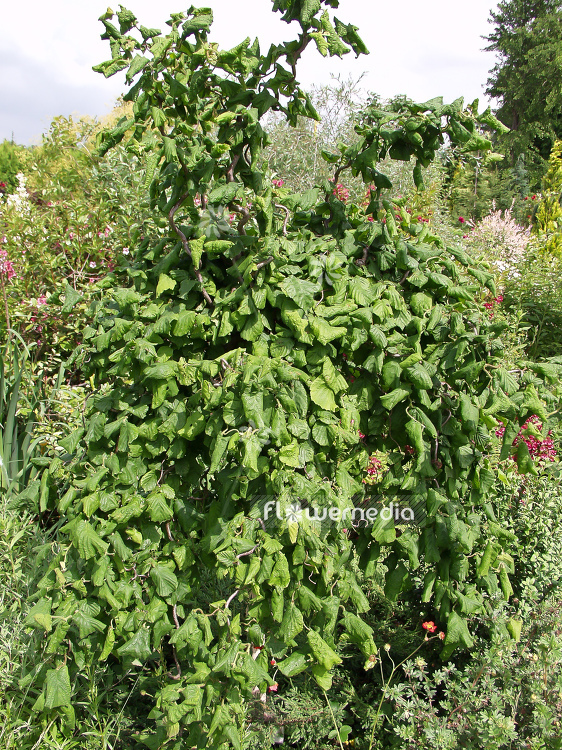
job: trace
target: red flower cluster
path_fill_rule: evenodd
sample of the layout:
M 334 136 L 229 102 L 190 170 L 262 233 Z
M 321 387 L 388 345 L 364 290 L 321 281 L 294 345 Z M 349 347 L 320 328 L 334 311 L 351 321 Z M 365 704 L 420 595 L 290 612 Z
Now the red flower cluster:
M 278 188 L 283 186 L 284 184 L 284 180 L 280 179 L 273 179 L 272 182 L 273 186 Z
M 6 250 L 2 250 L 0 253 L 0 274 L 7 277 L 8 282 L 13 278 L 16 277 L 16 273 L 11 262 L 8 257 L 8 254 Z
M 525 442 L 533 459 L 539 461 L 555 461 L 557 454 L 553 441 L 551 437 L 552 431 L 548 432 L 546 437 L 541 439 L 533 435 L 525 435 L 526 431 L 531 424 L 539 431 L 542 431 L 542 423 L 540 419 L 536 414 L 527 419 L 511 445 L 515 447 L 522 439 Z M 494 432 L 498 438 L 503 438 L 505 431 L 505 426 L 502 425 Z M 511 459 L 516 460 L 515 455 Z
M 531 196 L 530 199 L 533 201 L 537 199 L 537 195 L 535 194 Z M 527 195 L 524 199 L 525 201 L 528 200 L 529 200 L 529 198 Z
M 465 219 L 463 217 L 459 217 L 459 219 L 458 219 L 461 224 L 465 223 Z
M 418 222 L 429 223 L 430 220 L 427 218 L 421 217 L 423 216 L 418 216 L 417 219 Z
M 333 190 L 333 194 L 342 202 L 346 203 L 349 198 L 349 192 L 347 188 L 342 184 L 338 183 L 335 189 Z
M 503 295 L 498 295 L 498 296 L 492 299 L 491 301 L 483 303 L 484 308 L 488 310 L 492 310 L 496 304 L 501 304 L 503 301 Z M 494 313 L 490 313 L 490 318 L 492 318 Z
M 367 473 L 369 476 L 373 476 L 377 474 L 381 471 L 382 465 L 381 461 L 375 456 L 371 456 L 369 459 L 369 463 L 367 467 Z

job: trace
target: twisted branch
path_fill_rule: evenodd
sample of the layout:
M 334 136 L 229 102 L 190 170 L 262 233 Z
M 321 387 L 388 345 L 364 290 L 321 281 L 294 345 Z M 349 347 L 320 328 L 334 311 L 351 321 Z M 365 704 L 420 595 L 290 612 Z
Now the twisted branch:
M 180 197 L 169 213 L 168 220 L 172 229 L 180 238 L 183 247 L 189 258 L 193 261 L 191 250 L 185 234 L 177 226 L 174 220 L 174 216 L 189 194 L 188 190 L 180 196 Z M 201 285 L 203 297 L 212 308 L 215 304 L 209 295 L 204 286 L 204 281 L 199 269 L 194 267 L 194 272 L 198 281 Z

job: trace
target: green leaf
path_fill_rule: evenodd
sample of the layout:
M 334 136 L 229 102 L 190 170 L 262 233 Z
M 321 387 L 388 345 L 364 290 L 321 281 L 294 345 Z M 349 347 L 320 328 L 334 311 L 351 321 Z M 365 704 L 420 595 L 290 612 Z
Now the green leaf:
M 109 545 L 104 541 L 101 538 L 90 523 L 81 519 L 74 519 L 72 522 L 62 527 L 61 531 L 66 531 L 75 547 L 79 550 L 80 555 L 87 560 L 100 554 L 105 555 Z
M 149 516 L 151 520 L 157 523 L 160 523 L 168 521 L 173 517 L 173 513 L 167 504 L 164 496 L 161 492 L 157 492 L 150 495 L 147 499 L 147 504 Z
M 345 631 L 350 641 L 358 645 L 365 656 L 373 655 L 377 653 L 377 649 L 374 643 L 373 637 L 374 633 L 373 629 L 356 615 L 350 612 L 346 611 L 343 620 Z
M 169 290 L 173 290 L 176 286 L 176 281 L 171 278 L 165 274 L 161 274 L 159 278 L 158 284 L 156 290 L 156 295 L 159 296 L 165 291 Z
M 46 674 L 45 679 L 45 707 L 49 710 L 60 707 L 70 705 L 71 699 L 71 688 L 68 667 L 64 665 L 54 669 L 49 669 Z
M 294 639 L 304 628 L 304 624 L 302 614 L 292 601 L 286 606 L 283 618 L 278 630 L 278 634 L 288 643 Z
M 73 454 L 78 446 L 85 432 L 84 428 L 80 427 L 75 430 L 66 438 L 60 441 L 60 445 L 70 454 Z
M 521 633 L 522 629 L 523 621 L 519 619 L 511 618 L 507 623 L 506 627 L 508 631 L 517 644 L 521 639 Z
M 402 562 L 399 562 L 397 566 L 393 569 L 388 571 L 386 578 L 385 590 L 385 594 L 391 601 L 395 601 L 400 593 L 404 590 L 409 579 L 408 570 Z
M 308 666 L 308 661 L 306 655 L 299 651 L 294 651 L 287 658 L 282 661 L 277 663 L 277 667 L 281 672 L 281 673 L 287 677 L 292 677 L 305 671 Z
M 380 401 L 384 408 L 389 411 L 391 410 L 399 403 L 409 396 L 411 392 L 411 388 L 408 386 L 395 389 L 388 394 L 381 396 Z
M 520 474 L 531 474 L 537 477 L 538 472 L 531 456 L 527 445 L 524 440 L 520 440 L 517 445 L 516 459 L 518 470 Z
M 286 556 L 282 553 L 278 553 L 276 557 L 276 561 L 269 579 L 269 585 L 278 589 L 279 590 L 285 589 L 290 583 L 290 576 L 288 562 Z
M 126 74 L 126 81 L 130 82 L 136 74 L 143 70 L 146 65 L 148 64 L 149 60 L 145 57 L 137 54 L 130 63 L 129 68 Z
M 284 293 L 302 309 L 306 311 L 312 309 L 314 302 L 314 296 L 320 289 L 320 285 L 299 278 L 295 276 L 290 276 L 285 279 L 280 286 Z
M 82 295 L 79 293 L 71 286 L 67 282 L 65 290 L 65 301 L 61 309 L 62 313 L 70 312 L 78 302 L 82 299 Z
M 290 444 L 282 447 L 279 452 L 279 460 L 286 465 L 296 468 L 302 467 L 303 463 L 300 456 L 300 449 L 299 445 L 296 441 L 292 441 Z
M 159 596 L 164 597 L 170 596 L 178 588 L 178 580 L 175 574 L 167 567 L 163 565 L 155 565 L 150 572 L 150 576 L 154 583 Z
M 327 321 L 320 318 L 314 318 L 308 322 L 310 329 L 319 342 L 324 345 L 336 339 L 341 338 L 347 334 L 347 328 L 343 327 L 331 326 Z
M 460 400 L 460 413 L 464 428 L 470 432 L 475 432 L 477 428 L 479 420 L 480 412 L 479 408 L 473 404 L 469 396 L 461 393 Z
M 163 150 L 165 159 L 169 162 L 174 162 L 177 157 L 177 149 L 176 144 L 174 139 L 167 137 L 163 137 Z
M 93 617 L 85 611 L 78 609 L 73 616 L 73 620 L 78 626 L 80 639 L 83 639 L 95 632 L 101 632 L 105 631 L 106 625 L 102 622 Z
M 328 385 L 323 377 L 317 377 L 310 385 L 310 397 L 312 401 L 323 409 L 330 411 L 335 411 L 337 407 L 333 391 Z
M 42 629 L 49 633 L 52 628 L 52 621 L 51 610 L 52 604 L 51 600 L 43 598 L 35 605 L 31 609 L 27 615 L 25 621 L 26 625 L 35 628 Z
M 334 393 L 337 393 L 348 388 L 348 384 L 344 377 L 336 370 L 331 360 L 327 358 L 324 362 L 323 367 L 323 376 L 326 383 Z
M 441 655 L 442 658 L 448 658 L 455 649 L 462 646 L 469 649 L 475 644 L 468 630 L 466 619 L 461 617 L 454 611 L 450 613 L 447 621 L 446 634 L 443 651 Z
M 319 665 L 329 670 L 336 665 L 342 663 L 342 660 L 333 650 L 321 637 L 319 634 L 312 630 L 309 630 L 307 634 L 308 641 L 314 655 Z
M 108 657 L 112 651 L 115 641 L 115 634 L 114 629 L 112 625 L 110 625 L 107 632 L 102 651 L 99 657 L 99 661 L 105 661 Z
M 122 658 L 124 657 L 142 662 L 146 661 L 152 654 L 152 650 L 150 646 L 150 636 L 149 631 L 142 626 L 128 641 L 117 650 L 117 654 Z

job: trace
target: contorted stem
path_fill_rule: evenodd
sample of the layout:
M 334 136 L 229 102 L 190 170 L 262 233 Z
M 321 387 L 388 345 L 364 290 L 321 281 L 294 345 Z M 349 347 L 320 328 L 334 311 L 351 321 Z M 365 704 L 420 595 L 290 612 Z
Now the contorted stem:
M 190 259 L 193 260 L 191 250 L 189 244 L 185 235 L 177 226 L 174 220 L 175 214 L 189 194 L 189 191 L 182 194 L 176 203 L 169 212 L 168 219 L 173 231 L 179 236 L 183 247 Z M 213 300 L 209 295 L 204 286 L 204 281 L 199 269 L 194 267 L 195 276 L 201 285 L 203 297 L 211 307 L 214 306 Z

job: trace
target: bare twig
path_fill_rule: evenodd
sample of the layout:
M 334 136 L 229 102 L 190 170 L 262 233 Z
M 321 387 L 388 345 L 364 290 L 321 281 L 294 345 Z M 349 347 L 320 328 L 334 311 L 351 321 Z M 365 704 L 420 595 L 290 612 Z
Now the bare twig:
M 181 667 L 177 656 L 177 652 L 175 643 L 172 648 L 172 652 L 176 668 L 176 674 L 174 675 L 168 671 L 168 676 L 173 680 L 180 680 L 182 675 Z
M 282 231 L 284 236 L 288 235 L 287 234 L 287 224 L 290 216 L 290 212 L 288 208 L 280 204 L 274 203 L 275 207 L 284 210 L 286 213 L 283 225 Z
M 228 182 L 234 182 L 234 170 L 240 158 L 240 154 L 236 154 L 233 158 L 231 163 L 226 173 L 226 177 Z
M 227 609 L 229 608 L 230 604 L 233 600 L 239 593 L 240 590 L 238 589 L 232 594 L 231 595 L 226 602 L 225 607 Z
M 339 166 L 334 174 L 333 180 L 331 181 L 337 185 L 337 182 L 341 173 L 342 172 L 352 166 L 353 162 L 354 161 L 350 160 L 347 163 Z
M 236 558 L 238 560 L 245 556 L 249 556 L 250 555 L 257 549 L 258 545 L 255 545 L 253 548 L 246 552 L 238 554 Z
M 258 271 L 262 268 L 266 266 L 273 261 L 273 256 L 269 256 L 267 259 L 256 264 L 256 269 L 254 270 Z
M 306 48 L 312 39 L 307 32 L 302 35 L 302 40 L 301 44 L 297 50 L 292 54 L 290 60 L 288 55 L 286 56 L 288 61 L 291 66 L 291 70 L 293 75 L 293 82 L 296 78 L 296 64 L 299 58 L 302 53 Z
M 170 528 L 170 524 L 168 521 L 165 525 L 166 532 L 169 540 L 172 542 L 174 542 L 175 541 L 171 532 Z
M 368 259 L 369 249 L 368 247 L 365 247 L 363 251 L 362 258 L 357 260 L 355 265 L 362 266 L 366 265 Z
M 248 209 L 244 207 L 237 206 L 236 204 L 231 204 L 230 209 L 236 213 L 241 215 L 242 217 L 238 223 L 237 228 L 239 234 L 247 235 L 245 230 L 244 225 L 250 220 L 250 214 Z

